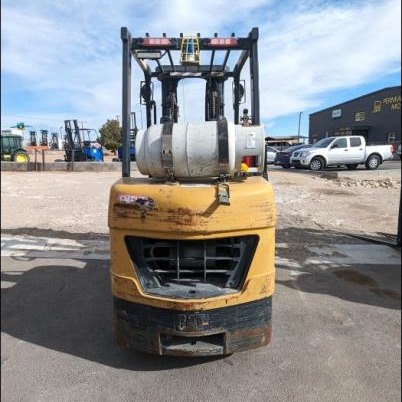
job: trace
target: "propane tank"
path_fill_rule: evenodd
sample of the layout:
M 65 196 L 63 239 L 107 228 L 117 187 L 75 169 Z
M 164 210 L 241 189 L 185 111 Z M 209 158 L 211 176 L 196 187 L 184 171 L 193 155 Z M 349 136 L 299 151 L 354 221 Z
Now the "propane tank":
M 253 156 L 257 161 L 257 171 L 262 171 L 264 163 L 264 147 L 265 143 L 263 126 L 243 126 L 237 125 L 223 118 L 224 122 L 210 121 L 199 123 L 168 123 L 150 126 L 145 132 L 138 132 L 136 139 L 136 160 L 139 171 L 143 174 L 158 178 L 174 177 L 178 179 L 195 178 L 211 178 L 223 175 L 233 177 L 236 173 L 241 171 L 241 164 L 244 156 Z

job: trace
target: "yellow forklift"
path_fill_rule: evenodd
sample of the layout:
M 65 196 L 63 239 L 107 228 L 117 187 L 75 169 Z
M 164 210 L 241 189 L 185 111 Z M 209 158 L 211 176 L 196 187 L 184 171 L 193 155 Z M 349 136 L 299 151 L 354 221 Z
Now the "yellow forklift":
M 258 28 L 253 28 L 247 37 L 217 37 L 184 36 L 176 37 L 132 37 L 127 28 L 121 28 L 123 51 L 123 92 L 122 105 L 123 147 L 122 178 L 111 187 L 108 222 L 110 230 L 111 264 L 111 286 L 114 302 L 114 329 L 117 342 L 123 347 L 161 355 L 190 356 L 224 355 L 269 344 L 271 337 L 272 296 L 274 291 L 275 211 L 273 190 L 266 173 L 264 128 L 260 125 L 258 65 Z M 141 100 L 146 108 L 147 129 L 136 136 L 136 159 L 141 178 L 130 177 L 131 58 L 137 62 L 144 75 L 140 92 Z M 178 83 L 187 78 L 198 78 L 205 81 L 205 121 L 193 123 L 180 122 L 177 91 Z M 246 109 L 241 117 L 238 110 L 246 95 L 245 80 L 241 80 L 241 71 L 248 60 L 250 73 L 250 116 Z M 232 80 L 233 98 L 233 121 L 226 119 L 224 112 L 224 85 L 227 80 Z M 162 112 L 158 123 L 153 91 L 154 80 L 159 80 L 161 87 Z M 239 54 L 233 67 L 229 66 L 230 55 Z M 203 54 L 209 55 L 209 62 L 201 64 Z

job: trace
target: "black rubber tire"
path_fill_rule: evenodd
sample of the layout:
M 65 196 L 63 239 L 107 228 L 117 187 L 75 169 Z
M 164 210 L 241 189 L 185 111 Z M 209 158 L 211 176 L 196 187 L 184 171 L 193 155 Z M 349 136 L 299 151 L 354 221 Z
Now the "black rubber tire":
M 309 165 L 309 169 L 315 171 L 321 171 L 325 168 L 325 164 L 324 160 L 320 157 L 314 157 L 311 161 Z
M 281 168 L 288 169 L 292 166 L 290 165 L 285 164 L 287 165 L 280 165 L 283 167 Z
M 358 165 L 359 164 L 346 164 L 346 168 L 349 170 L 356 170 L 356 169 Z
M 375 170 L 380 166 L 381 162 L 380 157 L 376 155 L 370 155 L 366 161 L 365 165 L 367 170 Z

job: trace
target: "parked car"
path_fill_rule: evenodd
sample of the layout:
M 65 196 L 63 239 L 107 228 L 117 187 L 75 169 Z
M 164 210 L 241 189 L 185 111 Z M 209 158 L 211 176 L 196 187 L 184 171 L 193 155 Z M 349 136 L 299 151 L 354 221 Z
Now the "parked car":
M 278 150 L 272 147 L 268 146 L 267 145 L 266 156 L 267 160 L 267 164 L 273 164 Z
M 330 137 L 322 139 L 314 144 L 310 147 L 294 152 L 291 158 L 291 162 L 292 166 L 298 166 L 307 168 L 317 171 L 322 170 L 326 167 L 330 166 L 345 165 L 350 170 L 356 169 L 359 164 L 364 164 L 367 169 L 372 170 L 376 169 L 381 165 L 383 161 L 392 159 L 392 145 L 375 145 L 367 146 L 364 136 L 341 136 L 339 137 Z
M 287 148 L 281 151 L 277 152 L 273 164 L 281 166 L 286 169 L 291 167 L 290 156 L 291 158 L 292 153 L 298 150 L 309 147 L 312 145 L 302 144 L 298 144 L 300 145 L 295 145 Z

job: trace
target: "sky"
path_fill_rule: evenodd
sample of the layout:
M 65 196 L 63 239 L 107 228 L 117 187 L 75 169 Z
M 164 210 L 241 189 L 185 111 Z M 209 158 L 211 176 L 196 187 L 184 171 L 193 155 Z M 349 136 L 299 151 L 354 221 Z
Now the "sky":
M 121 115 L 121 49 L 120 28 L 126 26 L 134 37 L 143 37 L 147 31 L 151 37 L 189 35 L 200 33 L 202 37 L 222 36 L 227 38 L 234 32 L 237 37 L 246 37 L 253 27 L 259 27 L 260 114 L 267 136 L 294 135 L 308 136 L 309 114 L 385 87 L 401 85 L 401 0 L 247 0 L 169 0 L 120 0 L 116 1 L 58 0 L 2 0 L 1 7 L 1 128 L 8 128 L 22 122 L 36 130 L 45 129 L 58 132 L 66 119 L 77 119 L 83 126 L 98 129 L 108 120 Z M 204 85 L 201 80 L 191 79 L 188 83 L 179 85 L 180 121 L 201 121 L 203 117 Z M 143 77 L 137 65 L 133 64 L 132 89 L 132 110 L 136 112 L 138 125 L 144 129 L 145 111 L 139 103 L 139 82 Z M 226 117 L 232 118 L 231 83 L 226 83 Z M 159 87 L 155 91 L 155 100 L 160 104 Z M 243 77 L 248 85 L 247 67 Z

